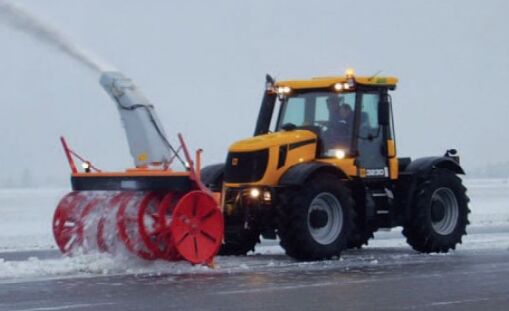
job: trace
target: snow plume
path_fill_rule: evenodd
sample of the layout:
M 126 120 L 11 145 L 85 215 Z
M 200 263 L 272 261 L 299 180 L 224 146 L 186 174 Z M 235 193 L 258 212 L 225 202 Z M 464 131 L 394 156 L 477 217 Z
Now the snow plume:
M 29 35 L 40 42 L 51 46 L 55 48 L 59 51 L 69 56 L 81 64 L 98 73 L 104 71 L 115 70 L 112 66 L 100 61 L 98 58 L 74 43 L 62 33 L 40 18 L 18 5 L 5 0 L 0 0 L 0 23 L 5 25 L 15 30 L 20 31 Z

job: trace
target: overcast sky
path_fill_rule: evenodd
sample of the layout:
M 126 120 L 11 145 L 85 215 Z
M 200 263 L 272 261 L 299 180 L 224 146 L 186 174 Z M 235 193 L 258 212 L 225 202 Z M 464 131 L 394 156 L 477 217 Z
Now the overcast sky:
M 264 75 L 269 72 L 279 79 L 304 78 L 323 75 L 338 75 L 351 66 L 359 74 L 371 75 L 381 70 L 385 74 L 398 76 L 401 82 L 393 95 L 398 153 L 403 156 L 437 155 L 452 147 L 459 149 L 466 170 L 492 163 L 509 161 L 508 132 L 509 103 L 505 88 L 509 80 L 509 1 L 376 1 L 225 1 L 26 0 L 18 2 L 66 32 L 80 44 L 112 63 L 137 83 L 154 104 L 169 137 L 181 131 L 193 148 L 202 147 L 206 164 L 224 160 L 229 143 L 252 134 L 264 85 Z M 69 171 L 57 138 L 63 133 L 71 145 L 102 168 L 118 169 L 133 165 L 115 105 L 99 85 L 97 75 L 55 50 L 0 24 L 0 182 L 9 176 L 15 178 L 28 168 L 36 180 L 66 183 Z

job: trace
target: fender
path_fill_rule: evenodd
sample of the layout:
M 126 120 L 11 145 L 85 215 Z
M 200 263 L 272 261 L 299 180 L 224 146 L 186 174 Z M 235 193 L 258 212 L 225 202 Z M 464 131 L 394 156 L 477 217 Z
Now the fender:
M 309 162 L 307 163 L 297 164 L 286 171 L 280 179 L 279 184 L 283 186 L 296 186 L 304 184 L 309 177 L 318 172 L 323 173 L 329 173 L 337 176 L 342 179 L 348 179 L 348 176 L 340 169 L 335 166 L 331 165 L 327 163 L 319 162 Z
M 407 166 L 404 172 L 411 173 L 418 176 L 425 176 L 431 172 L 435 168 L 441 168 L 448 169 L 458 174 L 465 175 L 464 171 L 457 161 L 450 157 L 444 156 L 440 157 L 430 157 L 420 158 L 413 161 Z
M 220 192 L 222 187 L 223 177 L 225 165 L 223 162 L 218 164 L 210 165 L 205 167 L 201 169 L 201 179 L 204 185 L 208 187 L 211 191 L 216 192 Z

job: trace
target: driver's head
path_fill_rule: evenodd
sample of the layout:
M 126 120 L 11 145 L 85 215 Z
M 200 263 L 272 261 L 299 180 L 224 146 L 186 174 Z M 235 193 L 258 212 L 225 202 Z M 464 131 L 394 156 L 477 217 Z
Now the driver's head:
M 334 106 L 337 106 L 339 109 L 339 105 L 345 100 L 343 98 L 336 94 L 333 94 L 329 95 L 326 101 L 327 101 L 327 106 L 328 104 L 329 109 Z
M 339 118 L 341 114 L 340 112 L 340 108 L 342 101 L 343 103 L 343 98 L 342 98 L 335 94 L 333 94 L 328 97 L 326 101 L 328 110 L 329 110 L 330 120 L 333 120 Z

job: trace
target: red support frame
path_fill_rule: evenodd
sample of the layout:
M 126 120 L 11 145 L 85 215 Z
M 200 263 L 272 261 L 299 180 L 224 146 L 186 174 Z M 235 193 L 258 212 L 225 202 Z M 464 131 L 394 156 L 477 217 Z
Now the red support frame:
M 188 168 L 190 174 L 190 178 L 195 181 L 198 186 L 200 190 L 206 192 L 207 194 L 211 194 L 210 190 L 201 182 L 201 176 L 199 172 L 197 172 L 195 167 L 194 166 L 194 162 L 192 159 L 186 144 L 183 137 L 181 133 L 179 133 L 178 136 L 183 152 L 187 162 L 187 170 Z M 198 166 L 201 166 L 201 154 L 202 150 L 200 148 L 196 153 L 197 158 L 196 159 Z
M 96 167 L 89 161 L 85 159 L 69 148 L 67 143 L 64 137 L 62 136 L 61 135 L 60 139 L 65 153 L 70 166 L 71 170 L 73 174 L 78 173 L 78 170 L 76 166 L 74 161 L 73 156 L 75 157 L 83 163 L 86 163 L 90 169 L 92 169 L 97 172 L 101 172 L 101 170 Z
M 64 151 L 65 154 L 69 163 L 72 173 L 78 173 L 75 163 L 72 157 L 71 150 L 70 150 L 64 137 L 62 135 L 60 138 Z

